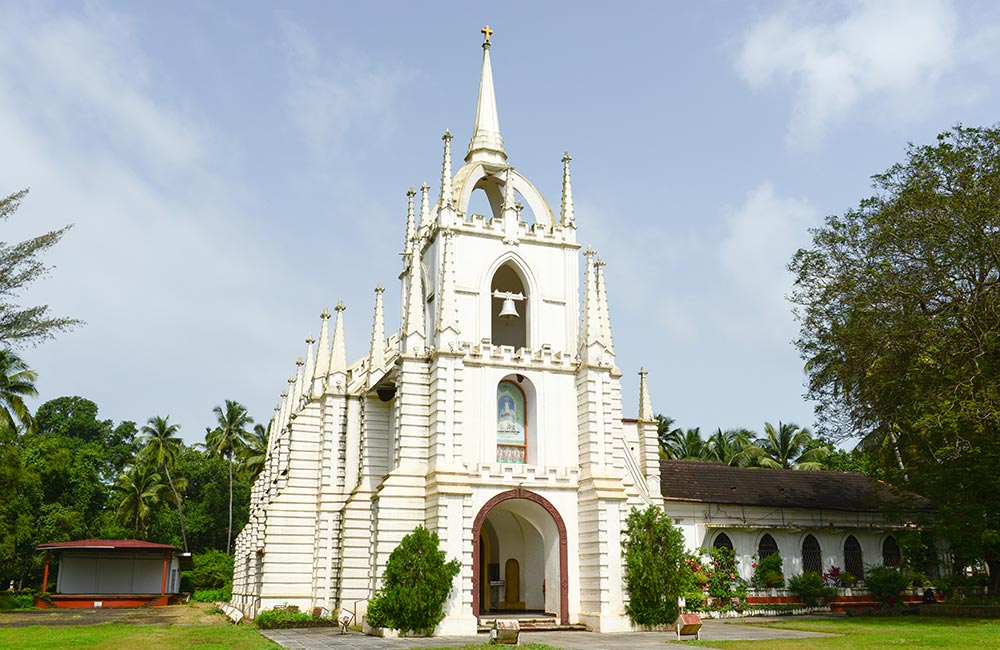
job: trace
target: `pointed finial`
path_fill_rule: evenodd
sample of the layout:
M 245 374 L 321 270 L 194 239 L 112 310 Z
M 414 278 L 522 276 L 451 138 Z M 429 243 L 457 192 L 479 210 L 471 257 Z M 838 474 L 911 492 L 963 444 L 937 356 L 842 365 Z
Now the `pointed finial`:
M 338 380 L 342 382 L 346 377 L 347 368 L 346 355 L 346 347 L 344 331 L 343 312 L 347 309 L 341 299 L 338 302 L 335 308 L 336 316 L 332 341 L 332 347 L 329 364 L 328 374 L 331 378 L 327 383 L 327 390 L 328 392 L 336 386 Z
M 415 231 L 414 198 L 416 193 L 412 185 L 407 192 L 407 217 L 405 238 L 404 247 L 404 255 L 410 256 L 412 253 Z M 408 259 L 403 263 L 408 266 Z
M 562 159 L 564 167 L 562 193 L 561 216 L 561 223 L 566 226 L 575 227 L 575 218 L 571 183 L 570 166 L 569 164 L 572 159 L 566 151 Z
M 322 385 L 329 371 L 329 323 L 330 313 L 328 308 L 324 308 L 321 317 L 321 324 L 318 348 L 314 369 L 311 379 L 313 380 L 312 391 L 314 396 L 318 396 L 322 391 Z
M 303 366 L 305 362 L 304 361 L 300 356 L 296 361 L 296 366 L 300 366 L 299 367 Z
M 504 185 L 504 200 L 503 209 L 513 209 L 515 204 L 515 197 L 513 183 L 513 175 L 514 169 L 512 166 L 508 165 L 506 169 Z
M 639 372 L 637 373 L 641 376 L 640 377 L 644 378 L 648 375 L 648 371 L 643 367 L 641 367 Z
M 429 201 L 429 193 L 430 187 L 426 182 L 421 185 L 421 198 L 420 217 L 419 230 L 422 235 L 431 226 L 431 219 Z
M 638 419 L 641 422 L 652 422 L 654 418 L 647 382 L 647 377 L 648 373 L 644 367 L 639 370 L 640 382 L 640 387 Z
M 444 148 L 442 168 L 440 208 L 451 208 L 453 204 L 452 169 L 451 152 L 451 144 L 452 136 L 447 129 L 441 139 L 444 141 Z
M 484 41 L 483 45 L 484 49 L 488 49 L 490 46 L 490 37 L 494 32 L 487 23 L 480 31 L 484 36 Z
M 374 309 L 372 335 L 369 356 L 369 386 L 379 379 L 378 375 L 385 367 L 385 350 L 386 346 L 383 301 L 384 287 L 379 283 L 375 289 L 376 296 Z
M 312 345 L 317 340 L 311 336 L 313 335 L 309 334 L 305 340 L 306 344 L 308 345 Z

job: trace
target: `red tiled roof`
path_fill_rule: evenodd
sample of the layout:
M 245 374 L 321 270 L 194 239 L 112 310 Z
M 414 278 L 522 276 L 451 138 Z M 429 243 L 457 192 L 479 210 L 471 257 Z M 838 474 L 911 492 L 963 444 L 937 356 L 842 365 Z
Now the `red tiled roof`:
M 900 490 L 857 473 L 822 471 L 800 471 L 777 469 L 732 467 L 719 463 L 695 461 L 673 461 L 661 460 L 661 493 L 665 501 L 737 504 L 741 505 L 871 512 L 878 512 L 887 506 L 909 510 L 925 510 L 931 508 L 931 502 L 920 496 Z
M 136 540 L 80 540 L 55 543 L 38 544 L 35 549 L 42 550 L 69 549 L 103 549 L 156 550 L 179 550 L 176 546 Z

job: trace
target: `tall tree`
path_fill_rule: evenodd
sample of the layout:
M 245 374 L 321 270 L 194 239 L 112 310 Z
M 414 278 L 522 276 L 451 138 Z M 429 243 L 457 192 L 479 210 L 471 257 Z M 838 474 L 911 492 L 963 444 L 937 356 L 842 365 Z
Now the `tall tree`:
M 156 468 L 164 471 L 170 491 L 178 512 L 184 549 L 188 552 L 188 546 L 183 513 L 183 497 L 181 493 L 187 482 L 180 479 L 175 480 L 170 471 L 176 464 L 178 455 L 181 450 L 183 443 L 178 434 L 181 425 L 169 423 L 169 416 L 163 417 L 155 416 L 148 419 L 147 424 L 142 427 L 141 431 L 144 436 L 144 445 L 143 452 L 149 460 Z
M 8 349 L 0 349 L 0 430 L 16 431 L 20 425 L 28 430 L 32 429 L 34 424 L 33 416 L 24 401 L 25 397 L 33 397 L 38 394 L 35 385 L 37 375 L 20 357 Z
M 828 445 L 814 438 L 809 430 L 792 423 L 783 423 L 779 422 L 777 427 L 769 423 L 765 423 L 763 436 L 756 441 L 758 464 L 763 467 L 804 470 L 818 470 L 823 469 L 822 459 L 832 451 Z
M 747 429 L 731 429 L 724 431 L 720 428 L 706 440 L 704 451 L 704 459 L 738 467 L 744 467 L 752 464 L 756 450 L 753 443 L 755 436 L 753 432 Z
M 672 430 L 661 440 L 666 459 L 677 460 L 705 460 L 705 443 L 701 436 L 699 427 L 684 430 L 677 428 Z
M 259 423 L 254 425 L 253 430 L 246 435 L 245 444 L 240 453 L 241 467 L 243 474 L 248 475 L 251 485 L 265 465 L 269 434 L 268 427 Z
M 119 497 L 116 511 L 123 524 L 131 526 L 136 536 L 140 539 L 147 540 L 150 521 L 155 505 L 159 503 L 161 494 L 168 486 L 162 483 L 162 478 L 153 465 L 140 462 L 130 468 L 120 476 L 116 484 Z
M 1000 128 L 970 128 L 959 125 L 939 135 L 935 144 L 908 147 L 905 161 L 874 177 L 875 194 L 844 214 L 828 217 L 823 227 L 813 230 L 811 247 L 798 251 L 789 265 L 796 278 L 792 296 L 801 325 L 798 347 L 807 364 L 810 396 L 816 401 L 821 434 L 853 438 L 879 432 L 889 439 L 888 472 L 904 466 L 912 488 L 938 500 L 937 523 L 957 554 L 989 564 L 993 593 L 1000 593 L 1000 474 L 990 468 L 1000 454 Z
M 233 400 L 226 400 L 224 406 L 217 406 L 213 408 L 218 427 L 206 433 L 206 447 L 210 455 L 215 455 L 225 458 L 229 465 L 229 526 L 228 530 L 226 552 L 230 553 L 232 537 L 232 506 L 234 459 L 243 447 L 248 434 L 247 429 L 254 421 L 243 405 Z
M 0 241 L 0 345 L 7 346 L 33 345 L 82 323 L 78 320 L 50 315 L 48 305 L 23 307 L 12 302 L 32 282 L 46 275 L 49 269 L 41 261 L 40 256 L 59 241 L 71 226 L 67 226 L 21 242 L 11 243 Z M 14 214 L 29 191 L 25 189 L 0 199 L 0 220 L 4 220 Z

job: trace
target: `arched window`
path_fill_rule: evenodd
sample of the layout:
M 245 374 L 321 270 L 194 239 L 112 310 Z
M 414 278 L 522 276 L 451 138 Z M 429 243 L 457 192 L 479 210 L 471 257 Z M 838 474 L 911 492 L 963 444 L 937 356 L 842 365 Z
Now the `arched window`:
M 493 277 L 490 290 L 491 299 L 491 340 L 494 345 L 509 345 L 517 349 L 528 346 L 527 323 L 529 316 L 529 305 L 524 283 L 512 264 L 507 262 L 499 267 Z M 506 307 L 513 309 L 513 313 L 506 312 L 503 318 L 500 313 L 504 310 L 507 293 L 511 295 L 510 302 Z
M 764 534 L 761 538 L 758 545 L 758 558 L 763 559 L 773 554 L 778 553 L 779 550 L 775 540 L 770 534 Z
M 527 462 L 527 418 L 525 394 L 516 383 L 505 380 L 498 383 L 496 404 L 497 426 L 497 463 L 514 463 L 523 464 Z
M 899 567 L 901 563 L 901 551 L 895 538 L 890 535 L 883 542 L 882 546 L 883 566 Z
M 802 543 L 802 559 L 803 571 L 809 571 L 821 574 L 823 569 L 822 554 L 820 545 L 818 541 L 813 535 L 809 534 L 805 538 Z
M 863 578 L 863 555 L 860 544 L 855 536 L 849 534 L 844 543 L 844 569 L 855 577 L 859 579 Z
M 716 548 L 727 548 L 730 550 L 734 550 L 734 547 L 733 543 L 727 534 L 721 531 L 715 538 L 713 546 Z

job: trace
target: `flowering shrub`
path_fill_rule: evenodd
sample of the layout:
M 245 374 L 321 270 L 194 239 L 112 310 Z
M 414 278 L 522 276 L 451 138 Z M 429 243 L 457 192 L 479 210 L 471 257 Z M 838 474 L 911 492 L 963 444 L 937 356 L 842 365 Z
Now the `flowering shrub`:
M 824 584 L 829 587 L 851 588 L 856 582 L 858 578 L 849 572 L 840 569 L 840 567 L 831 565 L 828 570 L 822 574 Z
M 735 598 L 746 599 L 746 583 L 739 577 L 738 564 L 733 550 L 725 547 L 714 547 L 709 549 L 702 549 L 703 553 L 707 554 L 709 558 L 705 571 L 708 581 L 708 595 L 715 598 L 726 599 Z
M 775 552 L 761 559 L 757 560 L 753 563 L 754 572 L 751 579 L 751 585 L 756 588 L 761 589 L 783 588 L 785 585 L 785 580 L 782 569 L 783 565 L 783 560 L 780 553 Z
M 795 595 L 799 596 L 807 606 L 814 606 L 822 603 L 827 597 L 831 596 L 835 593 L 833 589 L 825 586 L 823 578 L 819 573 L 807 571 L 800 575 L 791 577 L 788 582 L 789 588 Z

